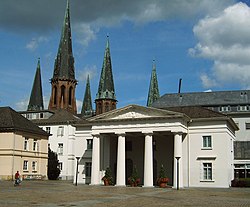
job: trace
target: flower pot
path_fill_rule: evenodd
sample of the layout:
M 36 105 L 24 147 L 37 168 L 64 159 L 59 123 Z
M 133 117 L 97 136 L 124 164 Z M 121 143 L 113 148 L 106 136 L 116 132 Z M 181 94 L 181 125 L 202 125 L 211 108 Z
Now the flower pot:
M 109 186 L 109 181 L 106 179 L 102 180 L 104 181 L 104 185 L 107 186 Z

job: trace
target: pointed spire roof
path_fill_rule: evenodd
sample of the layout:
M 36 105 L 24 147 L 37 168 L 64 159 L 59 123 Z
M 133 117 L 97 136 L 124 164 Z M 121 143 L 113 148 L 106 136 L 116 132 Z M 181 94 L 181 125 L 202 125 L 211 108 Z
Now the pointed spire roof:
M 35 111 L 39 110 L 43 110 L 44 108 L 43 102 L 42 87 L 41 75 L 40 66 L 40 57 L 38 60 L 36 72 L 35 76 L 31 93 L 29 102 L 28 109 L 26 110 L 30 111 L 35 110 Z
M 90 84 L 89 76 L 88 74 L 87 79 L 85 93 L 82 107 L 81 114 L 81 115 L 86 116 L 91 116 L 93 112 L 92 101 L 91 95 Z
M 106 45 L 104 57 L 102 68 L 101 75 L 100 79 L 99 84 L 98 92 L 96 96 L 96 99 L 107 99 L 116 100 L 113 77 L 112 70 L 111 58 L 110 51 L 109 40 L 109 36 L 107 36 L 107 40 Z
M 152 106 L 153 102 L 157 100 L 160 96 L 159 91 L 157 78 L 156 67 L 155 61 L 153 61 L 153 67 L 151 75 L 150 85 L 149 90 L 147 104 L 148 107 Z
M 55 60 L 54 69 L 53 79 L 75 79 L 74 59 L 72 49 L 71 27 L 70 24 L 70 17 L 69 0 L 67 0 L 67 5 L 65 13 L 64 21 L 58 51 L 57 56 Z

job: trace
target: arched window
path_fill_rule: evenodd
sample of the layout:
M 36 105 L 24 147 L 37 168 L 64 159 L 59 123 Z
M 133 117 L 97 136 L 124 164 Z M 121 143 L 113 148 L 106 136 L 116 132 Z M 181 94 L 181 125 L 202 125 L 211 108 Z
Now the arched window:
M 73 90 L 72 85 L 69 89 L 69 94 L 68 101 L 69 105 L 72 105 L 72 92 Z
M 64 104 L 65 100 L 65 86 L 63 84 L 61 87 L 61 97 L 60 95 L 61 101 L 62 99 Z
M 105 112 L 108 112 L 109 110 L 109 103 L 107 101 L 105 104 Z
M 102 107 L 101 103 L 98 103 L 98 113 L 101 114 L 102 112 Z
M 54 105 L 58 104 L 57 103 L 57 88 L 58 87 L 54 86 Z

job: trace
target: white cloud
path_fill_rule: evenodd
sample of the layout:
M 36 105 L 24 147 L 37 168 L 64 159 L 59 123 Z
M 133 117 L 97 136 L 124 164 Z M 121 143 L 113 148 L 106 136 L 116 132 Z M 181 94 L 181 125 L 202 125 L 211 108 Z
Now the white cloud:
M 96 34 L 99 30 L 98 28 L 94 28 L 92 27 L 88 24 L 83 23 L 79 23 L 74 26 L 74 30 L 76 34 L 76 41 L 83 46 L 86 47 L 88 46 L 90 42 L 96 39 Z
M 212 60 L 214 63 L 213 68 L 211 68 L 210 74 L 202 74 L 200 77 L 205 88 L 216 86 L 224 84 L 239 83 L 244 88 L 249 86 L 250 68 L 250 20 L 250 8 L 245 4 L 241 2 L 227 8 L 219 15 L 209 16 L 199 21 L 197 25 L 194 26 L 193 31 L 198 40 L 198 42 L 195 47 L 189 49 L 189 54 L 196 57 L 200 57 Z
M 97 66 L 95 65 L 88 66 L 88 64 L 85 68 L 84 66 L 84 69 L 79 72 L 78 76 L 77 76 L 79 81 L 86 81 L 88 74 L 91 80 L 92 79 L 96 76 L 97 76 Z
M 26 44 L 26 49 L 33 51 L 35 51 L 38 47 L 40 43 L 47 42 L 48 40 L 46 37 L 42 36 L 36 38 L 32 38 L 32 40 Z
M 29 99 L 27 98 L 25 99 L 23 99 L 16 103 L 15 106 L 16 104 L 15 110 L 18 111 L 26 111 L 28 107 Z
M 210 77 L 207 76 L 207 74 L 203 74 L 200 76 L 203 86 L 206 88 L 214 87 L 218 85 L 215 80 L 210 78 Z
M 81 111 L 83 102 L 79 100 L 76 100 L 77 113 L 80 113 Z

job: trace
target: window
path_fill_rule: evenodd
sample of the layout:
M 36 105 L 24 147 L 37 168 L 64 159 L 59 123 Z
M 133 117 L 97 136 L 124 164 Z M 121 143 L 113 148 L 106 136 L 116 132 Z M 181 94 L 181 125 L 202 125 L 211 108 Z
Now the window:
M 246 129 L 247 130 L 249 130 L 250 128 L 250 123 L 245 123 Z
M 57 136 L 63 136 L 64 132 L 64 127 L 63 126 L 59 126 L 57 134 Z
M 40 113 L 40 117 L 42 120 L 43 116 L 43 113 Z
M 231 111 L 231 107 L 229 106 L 220 106 L 219 109 L 219 111 L 224 112 Z
M 212 180 L 212 163 L 203 163 L 203 179 L 206 180 Z
M 92 163 L 90 162 L 86 162 L 85 165 L 85 173 L 86 177 L 91 177 L 91 171 Z
M 28 150 L 28 138 L 25 138 L 24 143 L 24 150 Z
M 212 143 L 211 136 L 203 136 L 203 148 L 210 148 L 211 150 L 212 146 Z
M 26 171 L 28 170 L 28 161 L 26 160 L 24 160 L 23 165 L 23 170 Z
M 63 155 L 63 143 L 59 143 L 58 146 L 58 155 Z
M 38 162 L 34 161 L 32 163 L 32 171 L 37 171 L 37 163 Z
M 87 139 L 87 148 L 88 150 L 92 150 L 93 146 L 93 140 L 91 139 Z
M 63 163 L 61 161 L 60 163 L 59 161 L 58 166 L 60 170 L 61 172 L 63 168 Z
M 37 139 L 34 139 L 33 144 L 33 151 L 37 151 Z
M 238 106 L 237 109 L 239 111 L 249 111 L 249 106 Z
M 50 133 L 50 127 L 46 127 L 46 132 L 49 133 Z

